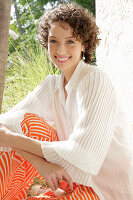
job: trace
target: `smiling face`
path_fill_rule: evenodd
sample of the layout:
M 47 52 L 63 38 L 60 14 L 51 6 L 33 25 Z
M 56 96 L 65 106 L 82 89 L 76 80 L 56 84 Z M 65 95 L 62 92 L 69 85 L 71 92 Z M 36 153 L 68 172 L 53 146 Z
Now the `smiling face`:
M 69 80 L 71 77 L 78 64 L 81 59 L 81 52 L 84 51 L 84 46 L 83 46 L 81 41 L 77 40 L 73 35 L 73 28 L 68 24 L 64 22 L 56 22 L 52 24 L 49 30 L 48 41 L 48 51 L 50 58 L 57 68 L 64 72 L 64 74 L 67 80 Z

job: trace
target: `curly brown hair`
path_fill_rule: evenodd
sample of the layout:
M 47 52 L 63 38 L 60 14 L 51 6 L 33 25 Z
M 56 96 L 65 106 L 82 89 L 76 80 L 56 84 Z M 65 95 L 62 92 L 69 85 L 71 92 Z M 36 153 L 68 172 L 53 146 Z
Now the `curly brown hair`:
M 38 28 L 40 41 L 41 45 L 47 49 L 48 49 L 48 37 L 50 26 L 52 23 L 57 22 L 65 22 L 69 24 L 73 29 L 73 33 L 74 37 L 76 37 L 77 40 L 81 40 L 83 44 L 84 44 L 86 48 L 84 53 L 82 51 L 82 58 L 84 54 L 84 57 L 85 57 L 84 62 L 86 63 L 90 63 L 93 55 L 95 51 L 100 39 L 98 38 L 99 30 L 96 24 L 95 19 L 92 13 L 91 13 L 86 9 L 76 3 L 72 2 L 73 3 L 63 3 L 51 10 L 46 11 L 42 17 L 41 16 Z

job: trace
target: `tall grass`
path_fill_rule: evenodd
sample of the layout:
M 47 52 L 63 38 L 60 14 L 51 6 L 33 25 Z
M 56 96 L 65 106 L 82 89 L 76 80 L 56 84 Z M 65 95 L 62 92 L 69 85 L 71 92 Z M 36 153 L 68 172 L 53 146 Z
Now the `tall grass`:
M 25 47 L 22 48 L 21 51 L 17 51 L 9 55 L 8 59 L 6 76 L 4 93 L 2 109 L 2 113 L 6 112 L 20 101 L 26 96 L 28 92 L 33 90 L 48 74 L 60 74 L 60 71 L 56 69 L 53 65 L 49 60 L 47 54 L 47 52 L 40 47 L 39 42 L 35 42 L 35 44 L 30 45 L 30 44 Z

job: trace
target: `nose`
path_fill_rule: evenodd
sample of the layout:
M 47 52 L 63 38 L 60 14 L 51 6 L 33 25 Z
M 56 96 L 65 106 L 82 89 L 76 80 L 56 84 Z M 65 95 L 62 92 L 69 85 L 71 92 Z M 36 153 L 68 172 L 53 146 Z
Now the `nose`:
M 64 44 L 59 44 L 57 48 L 57 54 L 62 55 L 66 52 L 66 49 Z

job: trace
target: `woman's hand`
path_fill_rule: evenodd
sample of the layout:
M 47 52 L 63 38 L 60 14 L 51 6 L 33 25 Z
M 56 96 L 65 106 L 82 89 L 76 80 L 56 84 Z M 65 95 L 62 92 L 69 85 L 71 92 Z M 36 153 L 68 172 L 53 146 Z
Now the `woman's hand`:
M 14 150 L 31 163 L 37 170 L 40 175 L 41 176 L 45 179 L 49 186 L 53 191 L 59 188 L 60 184 L 59 182 L 62 180 L 65 180 L 69 185 L 72 191 L 73 189 L 73 183 L 71 178 L 68 174 L 63 168 L 59 166 L 49 162 L 45 159 L 43 158 L 28 152 L 13 148 Z
M 0 146 L 5 147 L 3 146 L 10 147 L 10 146 L 14 149 L 27 160 L 33 164 L 36 168 L 39 173 L 47 182 L 52 190 L 57 190 L 55 189 L 59 188 L 59 181 L 61 180 L 65 180 L 68 182 L 71 189 L 72 191 L 73 189 L 73 183 L 71 178 L 68 174 L 63 168 L 59 166 L 46 161 L 43 156 L 41 149 L 41 145 L 40 141 L 32 139 L 27 137 L 13 132 L 8 129 L 4 126 L 3 125 L 0 129 Z
M 59 182 L 62 180 L 64 180 L 68 182 L 71 189 L 72 191 L 73 189 L 73 183 L 71 178 L 68 173 L 64 170 L 65 169 L 59 166 L 54 164 L 47 161 L 42 158 L 37 157 L 39 158 L 36 161 L 36 162 L 35 166 L 40 175 L 46 180 L 49 186 L 53 191 L 59 188 L 60 184 Z

